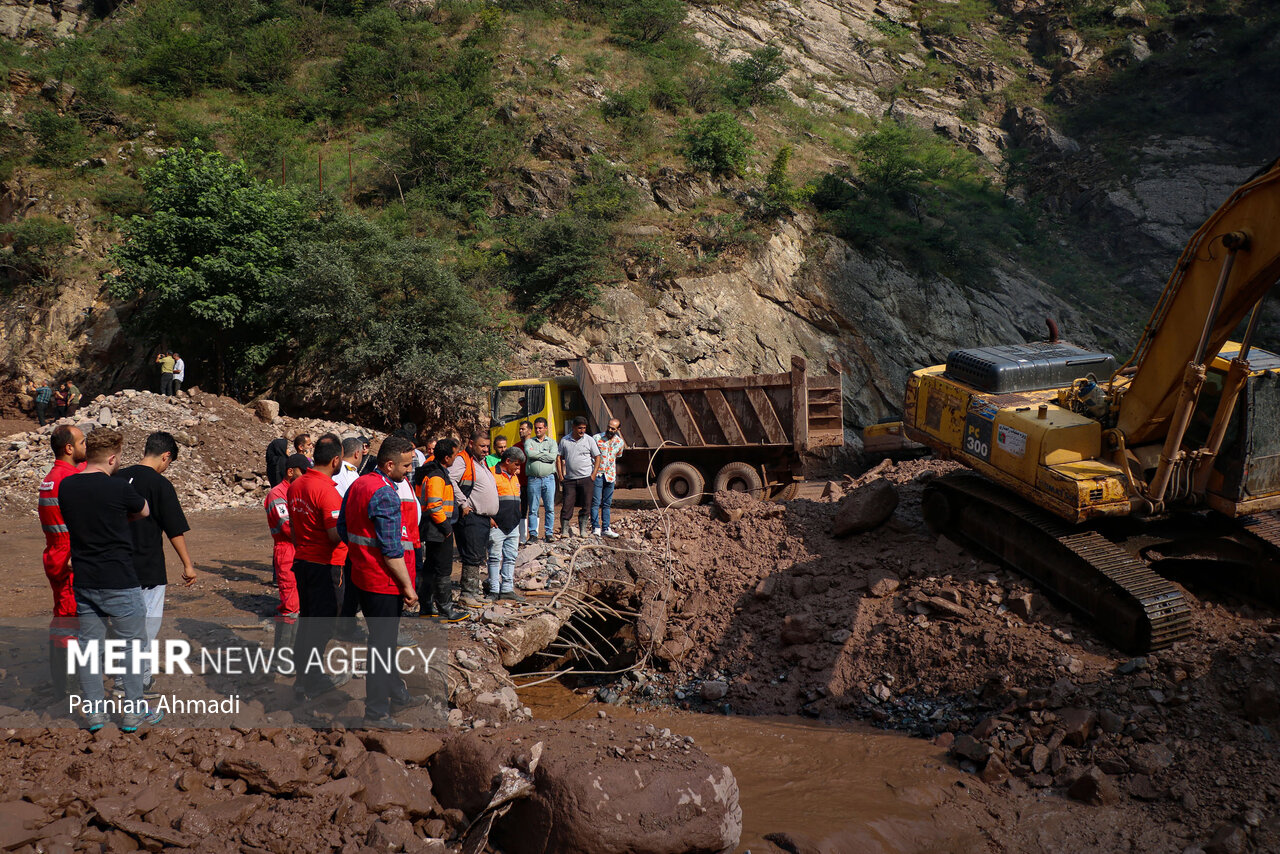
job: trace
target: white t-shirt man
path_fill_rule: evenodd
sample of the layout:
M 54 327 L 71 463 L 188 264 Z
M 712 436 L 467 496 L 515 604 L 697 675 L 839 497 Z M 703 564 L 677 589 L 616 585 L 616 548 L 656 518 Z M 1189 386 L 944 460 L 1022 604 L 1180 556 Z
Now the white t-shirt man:
M 355 482 L 359 476 L 357 467 L 350 462 L 344 459 L 341 467 L 338 473 L 334 475 L 333 479 L 336 487 L 339 494 L 344 497 L 351 484 Z
M 173 380 L 176 382 L 185 382 L 185 363 L 183 359 L 179 358 L 175 362 L 173 372 Z

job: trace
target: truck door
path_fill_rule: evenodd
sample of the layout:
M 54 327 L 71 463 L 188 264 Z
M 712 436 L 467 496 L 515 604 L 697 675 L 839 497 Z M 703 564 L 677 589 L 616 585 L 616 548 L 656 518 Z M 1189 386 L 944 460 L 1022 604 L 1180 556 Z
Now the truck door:
M 533 419 L 540 416 L 550 418 L 547 409 L 547 398 L 546 389 L 543 384 L 534 384 L 502 386 L 494 390 L 491 403 L 491 439 L 495 439 L 499 436 L 506 436 L 512 446 L 519 441 L 518 429 L 520 421 Z

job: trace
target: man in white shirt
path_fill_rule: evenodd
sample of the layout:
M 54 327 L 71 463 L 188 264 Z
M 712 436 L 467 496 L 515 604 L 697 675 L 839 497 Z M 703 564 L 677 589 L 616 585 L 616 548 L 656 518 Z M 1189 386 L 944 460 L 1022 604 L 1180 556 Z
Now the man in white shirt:
M 175 396 L 181 392 L 185 377 L 185 363 L 178 352 L 175 351 L 172 355 L 174 362 L 171 387 L 171 394 Z
M 341 467 L 333 479 L 340 495 L 344 497 L 350 485 L 358 479 L 360 466 L 364 453 L 364 445 L 361 437 L 353 437 L 342 440 L 343 459 Z

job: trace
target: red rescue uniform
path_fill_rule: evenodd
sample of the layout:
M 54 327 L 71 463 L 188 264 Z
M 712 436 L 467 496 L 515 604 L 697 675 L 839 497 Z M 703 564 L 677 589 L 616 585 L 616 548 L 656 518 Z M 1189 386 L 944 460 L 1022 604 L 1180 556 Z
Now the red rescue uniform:
M 347 555 L 347 545 L 343 543 L 332 544 L 326 531 L 336 528 L 341 508 L 342 500 L 332 479 L 326 474 L 315 469 L 310 469 L 290 485 L 286 495 L 295 549 L 295 558 L 322 565 L 343 566 Z
M 401 501 L 402 527 L 402 544 L 405 549 L 404 557 L 410 577 L 416 580 L 416 549 L 423 547 L 419 526 L 421 506 L 407 480 L 395 485 Z
M 75 634 L 76 602 L 74 595 L 69 533 L 59 505 L 59 491 L 62 480 L 82 470 L 66 462 L 57 459 L 38 489 L 38 514 L 46 539 L 46 544 L 43 554 L 43 566 L 53 592 L 54 606 L 51 634 L 60 638 L 65 645 L 65 638 Z
M 376 493 L 386 489 L 393 494 L 395 501 L 387 504 L 393 508 L 393 530 L 401 533 L 401 541 L 395 543 L 403 548 L 403 516 L 399 495 L 393 483 L 380 472 L 375 471 L 360 477 L 349 487 L 345 500 L 345 515 L 346 535 L 351 563 L 352 579 L 357 588 L 370 593 L 397 594 L 401 592 L 384 563 L 384 546 L 390 545 L 379 540 L 377 528 L 368 511 Z M 409 572 L 411 585 L 415 580 L 412 568 Z M 410 567 L 410 552 L 403 555 Z M 403 556 L 392 554 L 391 558 Z
M 282 481 L 269 491 L 264 503 L 269 528 L 273 541 L 273 574 L 279 592 L 280 604 L 276 612 L 281 616 L 290 617 L 296 616 L 300 607 L 296 580 L 292 568 L 295 552 L 287 498 L 289 482 Z

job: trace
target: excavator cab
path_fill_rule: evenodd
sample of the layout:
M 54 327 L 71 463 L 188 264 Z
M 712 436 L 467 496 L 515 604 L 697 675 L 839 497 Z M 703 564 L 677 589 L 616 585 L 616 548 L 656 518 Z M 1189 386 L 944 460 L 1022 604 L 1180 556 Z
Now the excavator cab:
M 1250 373 L 1239 396 L 1220 451 L 1215 460 L 1206 495 L 1206 501 L 1213 509 L 1232 517 L 1247 515 L 1260 503 L 1280 495 L 1280 432 L 1275 428 L 1280 422 L 1280 356 L 1255 348 L 1249 354 Z M 1230 341 L 1208 367 L 1205 386 L 1187 433 L 1187 446 L 1198 447 L 1204 444 L 1224 387 L 1230 360 L 1239 353 L 1239 345 Z

